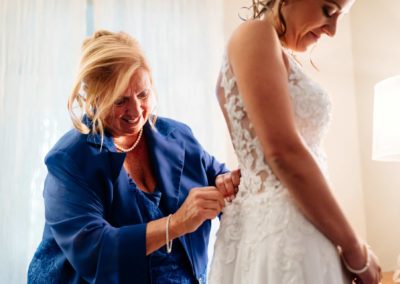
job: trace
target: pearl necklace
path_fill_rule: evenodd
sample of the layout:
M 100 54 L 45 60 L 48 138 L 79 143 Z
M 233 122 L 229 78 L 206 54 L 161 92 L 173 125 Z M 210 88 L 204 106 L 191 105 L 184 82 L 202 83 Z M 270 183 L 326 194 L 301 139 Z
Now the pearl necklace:
M 115 145 L 117 149 L 125 153 L 132 151 L 134 149 L 135 149 L 139 142 L 142 136 L 143 130 L 143 129 L 142 127 L 138 135 L 137 139 L 134 143 L 130 148 L 126 149 L 120 146 L 119 147 L 116 143 Z

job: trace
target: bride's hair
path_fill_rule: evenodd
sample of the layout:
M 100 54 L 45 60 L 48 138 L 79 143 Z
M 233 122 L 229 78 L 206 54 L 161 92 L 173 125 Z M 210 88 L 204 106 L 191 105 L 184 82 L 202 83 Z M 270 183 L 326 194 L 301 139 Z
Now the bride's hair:
M 245 7 L 242 8 L 251 11 L 250 19 L 260 19 L 267 11 L 272 11 L 275 24 L 279 37 L 282 37 L 286 32 L 286 22 L 281 11 L 284 4 L 286 0 L 252 0 L 251 6 Z M 247 19 L 240 16 L 242 20 L 247 20 Z

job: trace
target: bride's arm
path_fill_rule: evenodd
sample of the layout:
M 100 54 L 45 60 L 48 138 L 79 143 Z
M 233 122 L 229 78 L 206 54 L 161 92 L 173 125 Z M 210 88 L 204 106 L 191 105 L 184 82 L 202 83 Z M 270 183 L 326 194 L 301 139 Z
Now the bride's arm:
M 363 246 L 347 220 L 331 192 L 327 183 L 316 162 L 304 144 L 296 129 L 288 88 L 288 75 L 283 58 L 281 45 L 274 29 L 265 22 L 257 21 L 243 23 L 234 33 L 228 45 L 228 55 L 232 68 L 237 80 L 238 87 L 243 99 L 247 113 L 263 148 L 265 158 L 275 174 L 290 191 L 297 205 L 306 217 L 324 234 L 336 245 L 340 246 L 344 252 L 349 264 L 355 268 L 362 268 L 366 262 L 366 257 Z

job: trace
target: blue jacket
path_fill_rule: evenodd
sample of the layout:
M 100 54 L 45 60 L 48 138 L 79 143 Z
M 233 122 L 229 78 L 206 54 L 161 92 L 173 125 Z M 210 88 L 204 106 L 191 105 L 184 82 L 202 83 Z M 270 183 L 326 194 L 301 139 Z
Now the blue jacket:
M 28 283 L 149 283 L 148 257 L 146 255 L 146 225 L 143 221 L 135 196 L 129 189 L 127 175 L 123 168 L 125 154 L 116 151 L 112 138 L 106 134 L 101 148 L 100 135 L 84 135 L 75 130 L 71 130 L 60 139 L 48 154 L 45 160 L 48 170 L 44 188 L 45 214 L 45 225 L 43 239 L 31 262 L 28 273 Z M 163 208 L 167 209 L 166 214 L 173 213 L 182 205 L 190 190 L 194 187 L 213 185 L 216 176 L 227 171 L 224 165 L 217 161 L 205 151 L 194 137 L 189 127 L 181 123 L 169 119 L 158 117 L 155 127 L 145 124 L 144 133 L 147 139 L 150 155 L 159 188 L 163 195 Z M 204 279 L 206 273 L 208 240 L 211 226 L 210 221 L 206 221 L 195 232 L 179 237 L 192 265 L 193 272 L 197 279 Z

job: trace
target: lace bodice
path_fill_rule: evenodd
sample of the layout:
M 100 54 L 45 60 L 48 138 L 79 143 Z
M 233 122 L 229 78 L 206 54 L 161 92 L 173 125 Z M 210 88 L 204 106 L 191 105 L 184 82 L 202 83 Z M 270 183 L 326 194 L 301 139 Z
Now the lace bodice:
M 288 84 L 297 128 L 300 134 L 316 159 L 325 175 L 327 175 L 325 156 L 321 146 L 322 140 L 326 132 L 328 124 L 330 120 L 331 108 L 331 102 L 326 92 L 317 84 L 305 75 L 301 67 L 294 57 L 286 52 L 288 58 L 290 70 L 289 71 Z M 226 112 L 229 119 L 232 141 L 234 147 L 241 167 L 242 173 L 257 174 L 260 178 L 258 189 L 262 187 L 261 183 L 267 180 L 267 177 L 276 181 L 267 163 L 264 158 L 262 147 L 255 133 L 238 90 L 235 77 L 230 66 L 228 56 L 224 55 L 221 73 L 221 85 L 224 91 Z M 244 187 L 243 190 L 250 189 L 255 190 L 254 185 L 250 187 Z
M 239 161 L 242 176 L 236 198 L 225 206 L 216 240 L 213 260 L 209 277 L 209 284 L 239 284 L 248 283 L 263 284 L 267 283 L 280 284 L 295 284 L 299 283 L 316 284 L 322 283 L 331 284 L 344 284 L 350 281 L 344 280 L 339 258 L 334 245 L 305 218 L 293 200 L 289 191 L 274 174 L 264 158 L 263 150 L 250 121 L 227 56 L 224 56 L 221 72 L 221 87 L 219 91 L 220 101 L 224 102 L 225 115 L 227 119 L 233 144 Z M 297 130 L 327 177 L 325 157 L 321 147 L 322 140 L 330 120 L 331 104 L 327 93 L 305 75 L 301 67 L 291 55 L 287 54 L 289 62 L 288 86 Z

